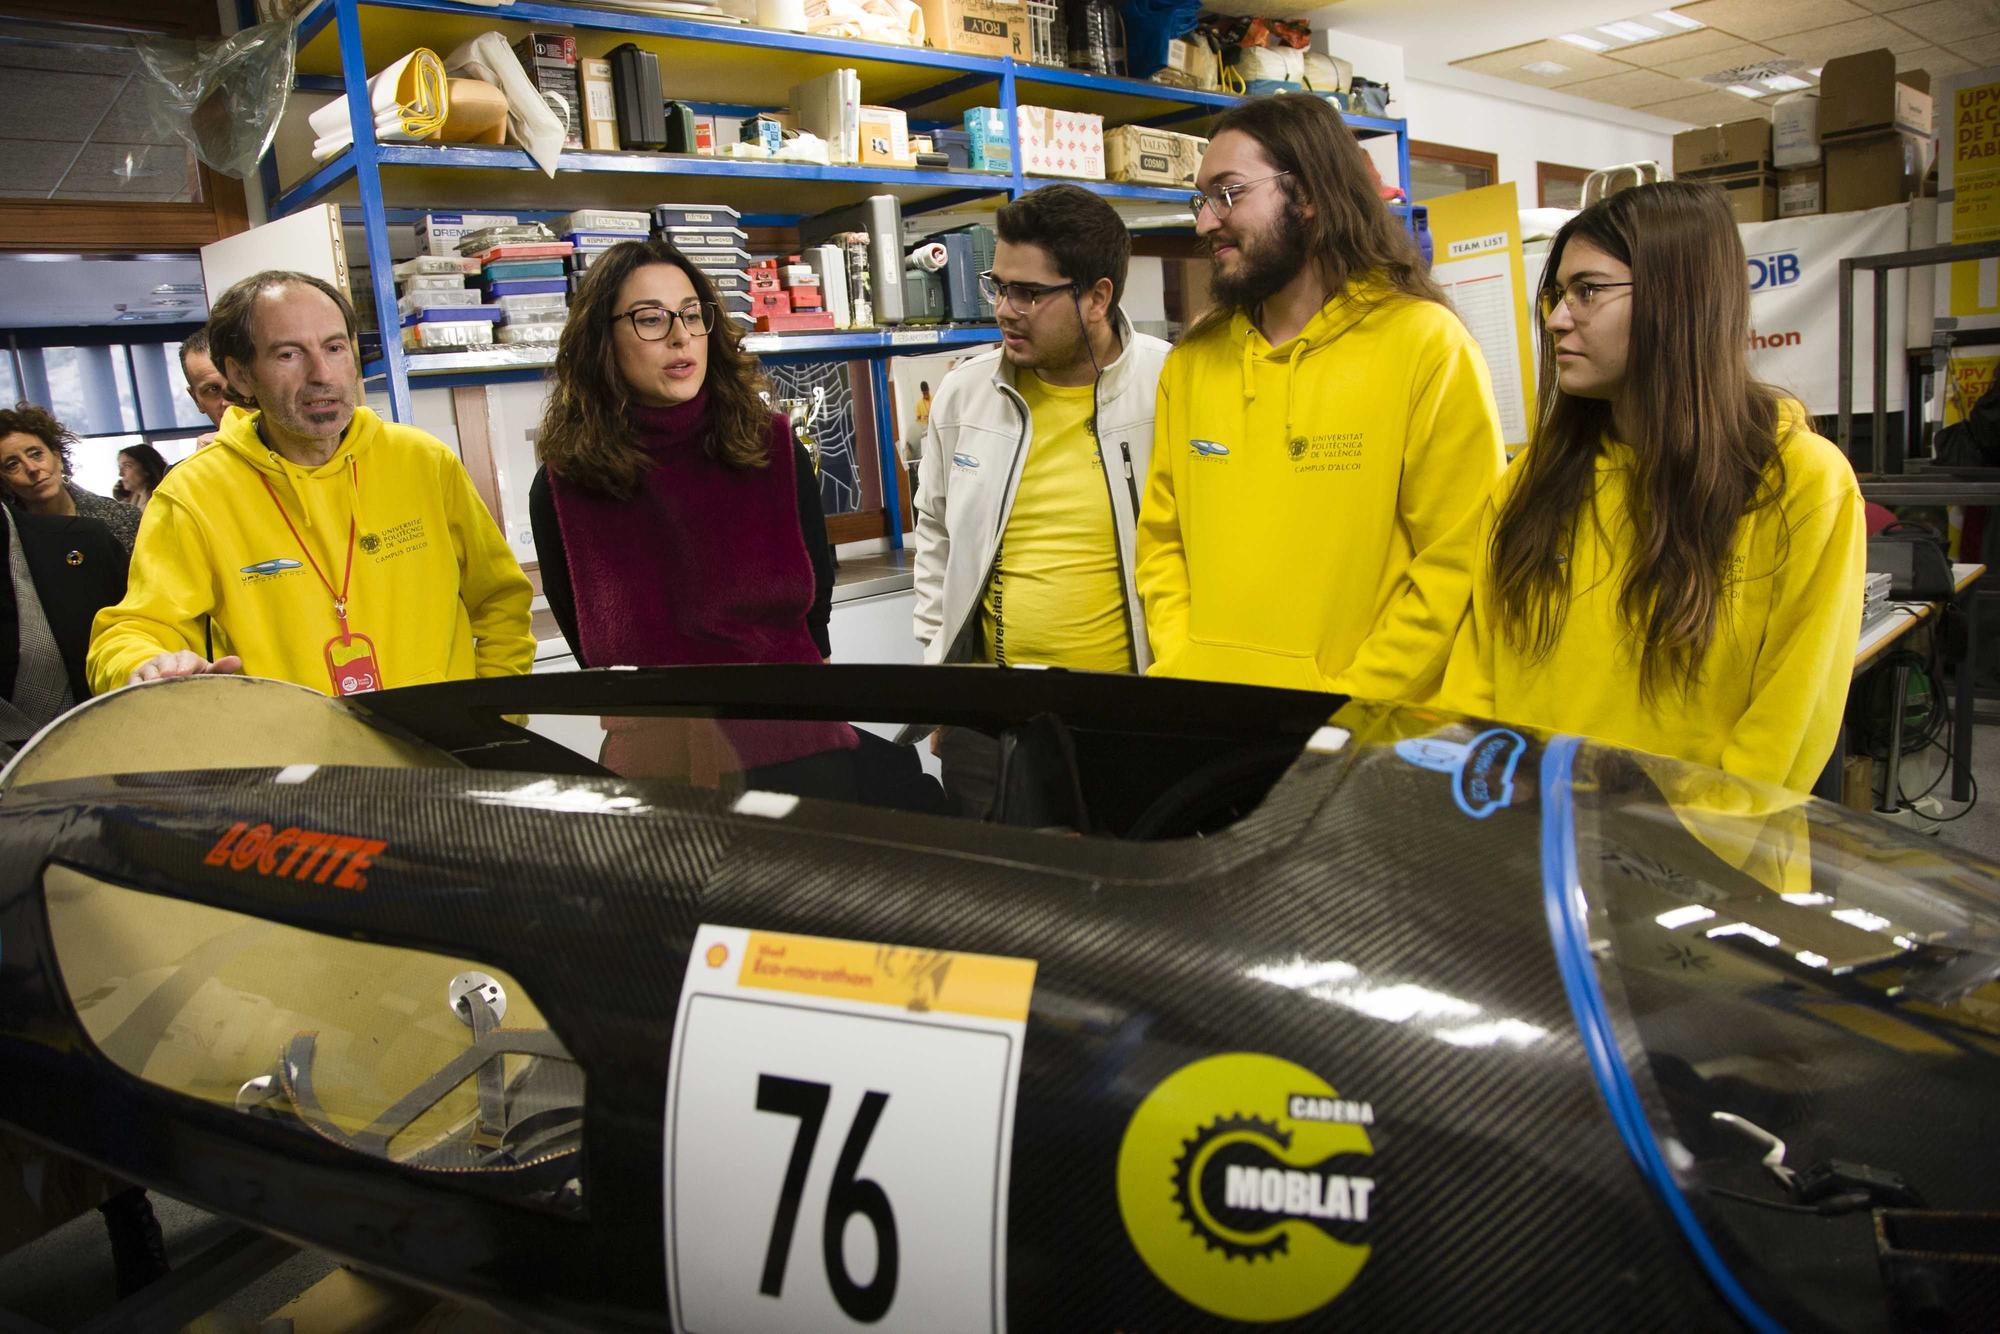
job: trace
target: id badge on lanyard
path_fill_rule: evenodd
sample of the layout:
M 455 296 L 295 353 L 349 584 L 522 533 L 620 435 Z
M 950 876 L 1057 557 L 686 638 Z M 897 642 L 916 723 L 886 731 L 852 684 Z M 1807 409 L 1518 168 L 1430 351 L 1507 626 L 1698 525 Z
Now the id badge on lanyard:
M 269 479 L 260 478 L 310 566 L 332 597 L 335 616 L 341 631 L 326 641 L 323 651 L 331 692 L 338 697 L 374 691 L 383 687 L 380 660 L 372 638 L 351 628 L 347 613 L 347 596 L 351 583 L 357 532 L 356 520 L 351 516 L 345 569 L 341 587 L 337 592 L 293 524 Z M 356 493 L 358 497 L 358 466 L 349 457 Z

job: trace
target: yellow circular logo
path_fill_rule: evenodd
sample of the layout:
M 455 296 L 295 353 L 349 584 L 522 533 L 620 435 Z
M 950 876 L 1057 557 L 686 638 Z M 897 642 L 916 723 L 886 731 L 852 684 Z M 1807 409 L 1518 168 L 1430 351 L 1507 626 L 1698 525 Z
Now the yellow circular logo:
M 1265 1054 L 1231 1052 L 1188 1064 L 1154 1088 L 1133 1114 L 1119 1151 L 1117 1185 L 1121 1215 L 1135 1248 L 1155 1275 L 1182 1298 L 1211 1313 L 1239 1321 L 1280 1321 L 1310 1314 L 1347 1290 L 1369 1257 L 1376 1184 L 1370 1172 L 1372 1104 L 1342 1097 L 1327 1082 L 1293 1062 Z

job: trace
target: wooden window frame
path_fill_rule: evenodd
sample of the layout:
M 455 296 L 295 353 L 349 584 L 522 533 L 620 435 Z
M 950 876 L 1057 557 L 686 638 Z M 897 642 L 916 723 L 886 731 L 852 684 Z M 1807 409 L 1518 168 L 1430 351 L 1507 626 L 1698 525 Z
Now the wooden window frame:
M 1489 176 L 1489 184 L 1498 184 L 1501 180 L 1497 154 L 1432 142 L 1411 139 L 1408 144 L 1409 157 L 1413 162 L 1419 159 L 1484 170 Z
M 1566 183 L 1578 185 L 1579 189 L 1593 172 L 1588 169 L 1546 162 L 1537 162 L 1537 207 L 1559 207 L 1548 202 L 1548 188 L 1551 183 Z
M 0 200 L 0 250 L 15 252 L 187 252 L 249 228 L 247 201 L 242 182 L 212 171 L 197 160 L 202 200 L 188 203 L 123 203 L 112 201 Z M 27 21 L 96 26 L 127 32 L 142 32 L 209 41 L 220 35 L 219 13 L 214 5 L 191 0 L 143 3 L 139 0 L 62 0 L 61 4 L 18 0 L 0 0 L 0 16 Z

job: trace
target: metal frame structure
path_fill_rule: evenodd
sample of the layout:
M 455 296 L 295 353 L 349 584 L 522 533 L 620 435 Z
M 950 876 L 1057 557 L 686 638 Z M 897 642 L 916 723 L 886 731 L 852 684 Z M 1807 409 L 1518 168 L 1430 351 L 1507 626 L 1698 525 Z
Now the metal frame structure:
M 2000 257 L 2000 242 L 1977 242 L 1845 258 L 1840 263 L 1838 354 L 1838 446 L 1851 457 L 1853 412 L 1854 276 L 1859 270 L 1873 273 L 1871 472 L 1879 477 L 1887 474 L 1887 411 L 1889 274 L 1896 270 Z M 1951 486 L 1953 503 L 1957 501 L 1964 484 L 1939 482 L 1932 486 Z M 1900 494 L 1901 498 L 1917 504 L 1936 496 Z M 1896 502 L 1871 487 L 1868 497 L 1887 503 Z M 1895 473 L 1902 473 L 1900 456 Z
M 534 164 L 521 148 L 380 143 L 375 139 L 361 26 L 364 7 L 477 18 L 499 27 L 536 25 L 608 31 L 820 57 L 901 65 L 937 71 L 939 82 L 890 102 L 905 109 L 922 107 L 974 88 L 994 84 L 996 104 L 1005 112 L 1016 169 L 1010 174 L 805 164 L 645 152 L 562 152 L 558 170 L 777 180 L 936 188 L 942 192 L 910 206 L 911 211 L 932 211 L 995 195 L 1014 198 L 1048 181 L 1022 173 L 1015 113 L 1022 89 L 1049 86 L 1160 103 L 1162 112 L 1144 123 L 1165 126 L 1211 116 L 1243 100 L 1235 96 L 1041 66 L 1008 58 L 977 57 L 934 50 L 520 0 L 501 10 L 453 0 L 320 0 L 297 21 L 296 39 L 301 50 L 333 23 L 341 62 L 341 77 L 299 76 L 297 88 L 347 95 L 352 147 L 287 189 L 278 179 L 274 153 L 261 163 L 261 180 L 272 219 L 309 206 L 352 180 L 359 205 L 343 211 L 345 220 L 363 227 L 378 328 L 384 331 L 381 361 L 365 368 L 367 380 L 385 380 L 392 419 L 410 421 L 412 371 L 428 389 L 539 377 L 544 367 L 531 363 L 427 373 L 401 346 L 387 229 L 393 219 L 383 194 L 382 173 L 410 167 L 530 171 Z M 750 335 L 746 341 L 763 359 L 781 362 L 837 358 L 869 361 L 886 530 L 892 548 L 903 546 L 887 358 L 998 341 L 992 325 L 799 335 Z M 1399 180 L 1407 195 L 1410 150 L 1403 120 L 1348 115 L 1347 122 L 1362 137 L 1396 137 Z M 1110 182 L 1076 181 L 1112 200 L 1176 205 L 1187 198 L 1185 190 Z M 790 225 L 803 215 L 746 215 L 751 225 Z M 243 23 L 254 22 L 253 0 L 237 0 Z M 738 115 L 761 108 L 730 107 Z

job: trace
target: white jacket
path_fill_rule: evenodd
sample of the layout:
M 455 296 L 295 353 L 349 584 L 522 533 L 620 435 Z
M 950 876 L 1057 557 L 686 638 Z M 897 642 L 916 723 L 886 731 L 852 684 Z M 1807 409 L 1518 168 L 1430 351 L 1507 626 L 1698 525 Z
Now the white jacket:
M 914 630 L 928 664 L 969 659 L 976 637 L 980 606 L 1021 477 L 1033 429 L 1027 405 L 1015 387 L 1015 371 L 996 347 L 956 367 L 944 378 L 935 397 L 922 444 L 915 512 Z M 1120 312 L 1121 355 L 1102 372 L 1098 385 L 1099 452 L 1117 539 L 1117 553 L 1137 671 L 1143 673 L 1151 662 L 1143 608 L 1134 582 L 1136 517 L 1152 451 L 1157 382 L 1170 347 L 1159 339 L 1136 333 Z

